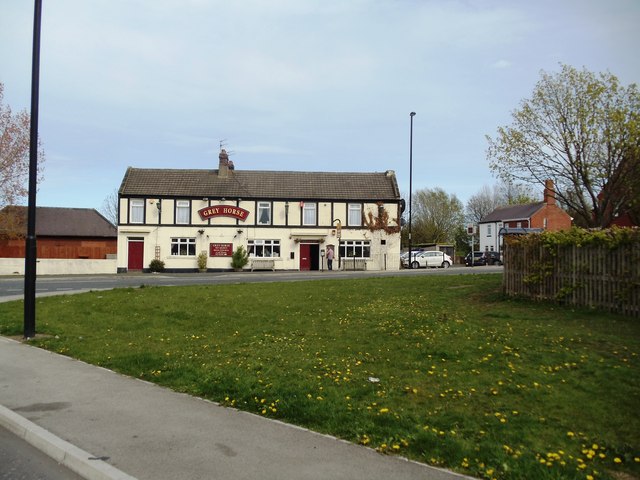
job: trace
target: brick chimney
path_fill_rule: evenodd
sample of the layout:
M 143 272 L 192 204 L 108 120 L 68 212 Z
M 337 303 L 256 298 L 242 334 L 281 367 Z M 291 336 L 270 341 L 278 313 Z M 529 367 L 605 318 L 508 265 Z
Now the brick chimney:
M 219 163 L 218 176 L 223 178 L 228 176 L 229 172 L 229 158 L 227 152 L 222 148 L 219 155 Z
M 544 197 L 544 203 L 548 205 L 556 205 L 556 198 L 554 182 L 550 179 L 545 180 Z

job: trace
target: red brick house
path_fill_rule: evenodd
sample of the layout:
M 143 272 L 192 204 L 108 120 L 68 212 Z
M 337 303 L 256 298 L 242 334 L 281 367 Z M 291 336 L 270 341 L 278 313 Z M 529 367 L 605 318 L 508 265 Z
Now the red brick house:
M 572 217 L 557 205 L 554 184 L 552 180 L 545 180 L 544 198 L 542 202 L 501 207 L 496 209 L 485 217 L 479 223 L 479 242 L 481 251 L 499 251 L 501 240 L 500 230 L 504 228 L 513 229 L 528 229 L 556 231 L 568 229 L 572 226 Z

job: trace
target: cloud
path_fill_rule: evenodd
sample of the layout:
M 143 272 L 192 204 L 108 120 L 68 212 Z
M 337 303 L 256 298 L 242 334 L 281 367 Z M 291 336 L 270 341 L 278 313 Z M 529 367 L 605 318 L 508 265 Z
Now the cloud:
M 112 176 L 99 175 L 102 183 L 118 184 L 126 165 L 156 167 L 216 164 L 220 139 L 228 139 L 227 149 L 236 152 L 236 168 L 287 169 L 294 165 L 315 171 L 348 168 L 353 171 L 396 169 L 400 183 L 408 182 L 406 170 L 408 113 L 416 110 L 414 145 L 415 164 L 437 162 L 444 177 L 441 186 L 451 193 L 474 187 L 454 171 L 473 171 L 475 183 L 491 179 L 484 163 L 484 135 L 509 120 L 509 110 L 530 93 L 541 69 L 556 69 L 559 61 L 596 71 L 609 70 L 625 83 L 638 81 L 640 62 L 633 54 L 640 37 L 636 25 L 640 9 L 639 0 L 537 0 L 446 0 L 301 0 L 90 0 L 56 0 L 43 7 L 41 86 L 41 134 L 47 151 L 49 174 L 75 178 L 79 160 L 88 172 L 101 168 L 112 170 Z M 29 106 L 32 6 L 27 2 L 4 2 L 0 32 L 1 81 L 5 84 L 5 101 L 17 109 Z M 416 168 L 413 180 L 427 188 L 436 180 L 429 169 Z M 58 184 L 45 182 L 40 192 L 53 205 L 59 194 Z M 96 204 L 79 195 L 78 204 Z

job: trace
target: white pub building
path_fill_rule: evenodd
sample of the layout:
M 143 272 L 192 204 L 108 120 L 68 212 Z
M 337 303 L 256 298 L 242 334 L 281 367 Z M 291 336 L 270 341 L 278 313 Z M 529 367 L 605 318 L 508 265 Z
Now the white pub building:
M 249 255 L 248 269 L 299 270 L 327 270 L 327 254 L 330 248 L 334 252 L 333 269 L 398 270 L 400 265 L 400 222 L 402 203 L 394 171 L 370 173 L 267 171 L 244 171 L 235 169 L 226 152 L 221 150 L 218 169 L 150 169 L 128 168 L 119 190 L 118 253 L 118 272 L 148 270 L 150 261 L 157 258 L 165 263 L 165 270 L 171 272 L 197 271 L 197 256 L 204 251 L 207 257 L 207 269 L 213 271 L 231 270 L 231 255 L 239 245 L 245 247 Z

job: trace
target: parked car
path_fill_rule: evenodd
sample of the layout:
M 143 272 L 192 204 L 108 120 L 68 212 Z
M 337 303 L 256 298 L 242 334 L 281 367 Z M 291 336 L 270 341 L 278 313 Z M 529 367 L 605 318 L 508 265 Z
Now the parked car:
M 499 252 L 493 251 L 477 251 L 472 253 L 474 254 L 473 266 L 498 265 L 503 265 L 502 258 Z M 471 266 L 471 252 L 465 256 L 465 266 Z
M 402 266 L 403 266 L 407 267 L 408 261 L 407 261 L 409 254 L 408 252 L 403 252 L 405 253 L 401 253 L 400 258 Z M 423 252 L 423 248 L 418 250 L 413 250 L 412 253 L 412 257 L 415 257 Z
M 449 268 L 453 263 L 451 257 L 442 251 L 424 251 L 415 255 L 411 260 L 411 264 L 409 265 L 408 257 L 403 259 L 403 266 L 410 268 L 429 268 L 427 267 L 436 268 L 440 267 L 443 268 Z

